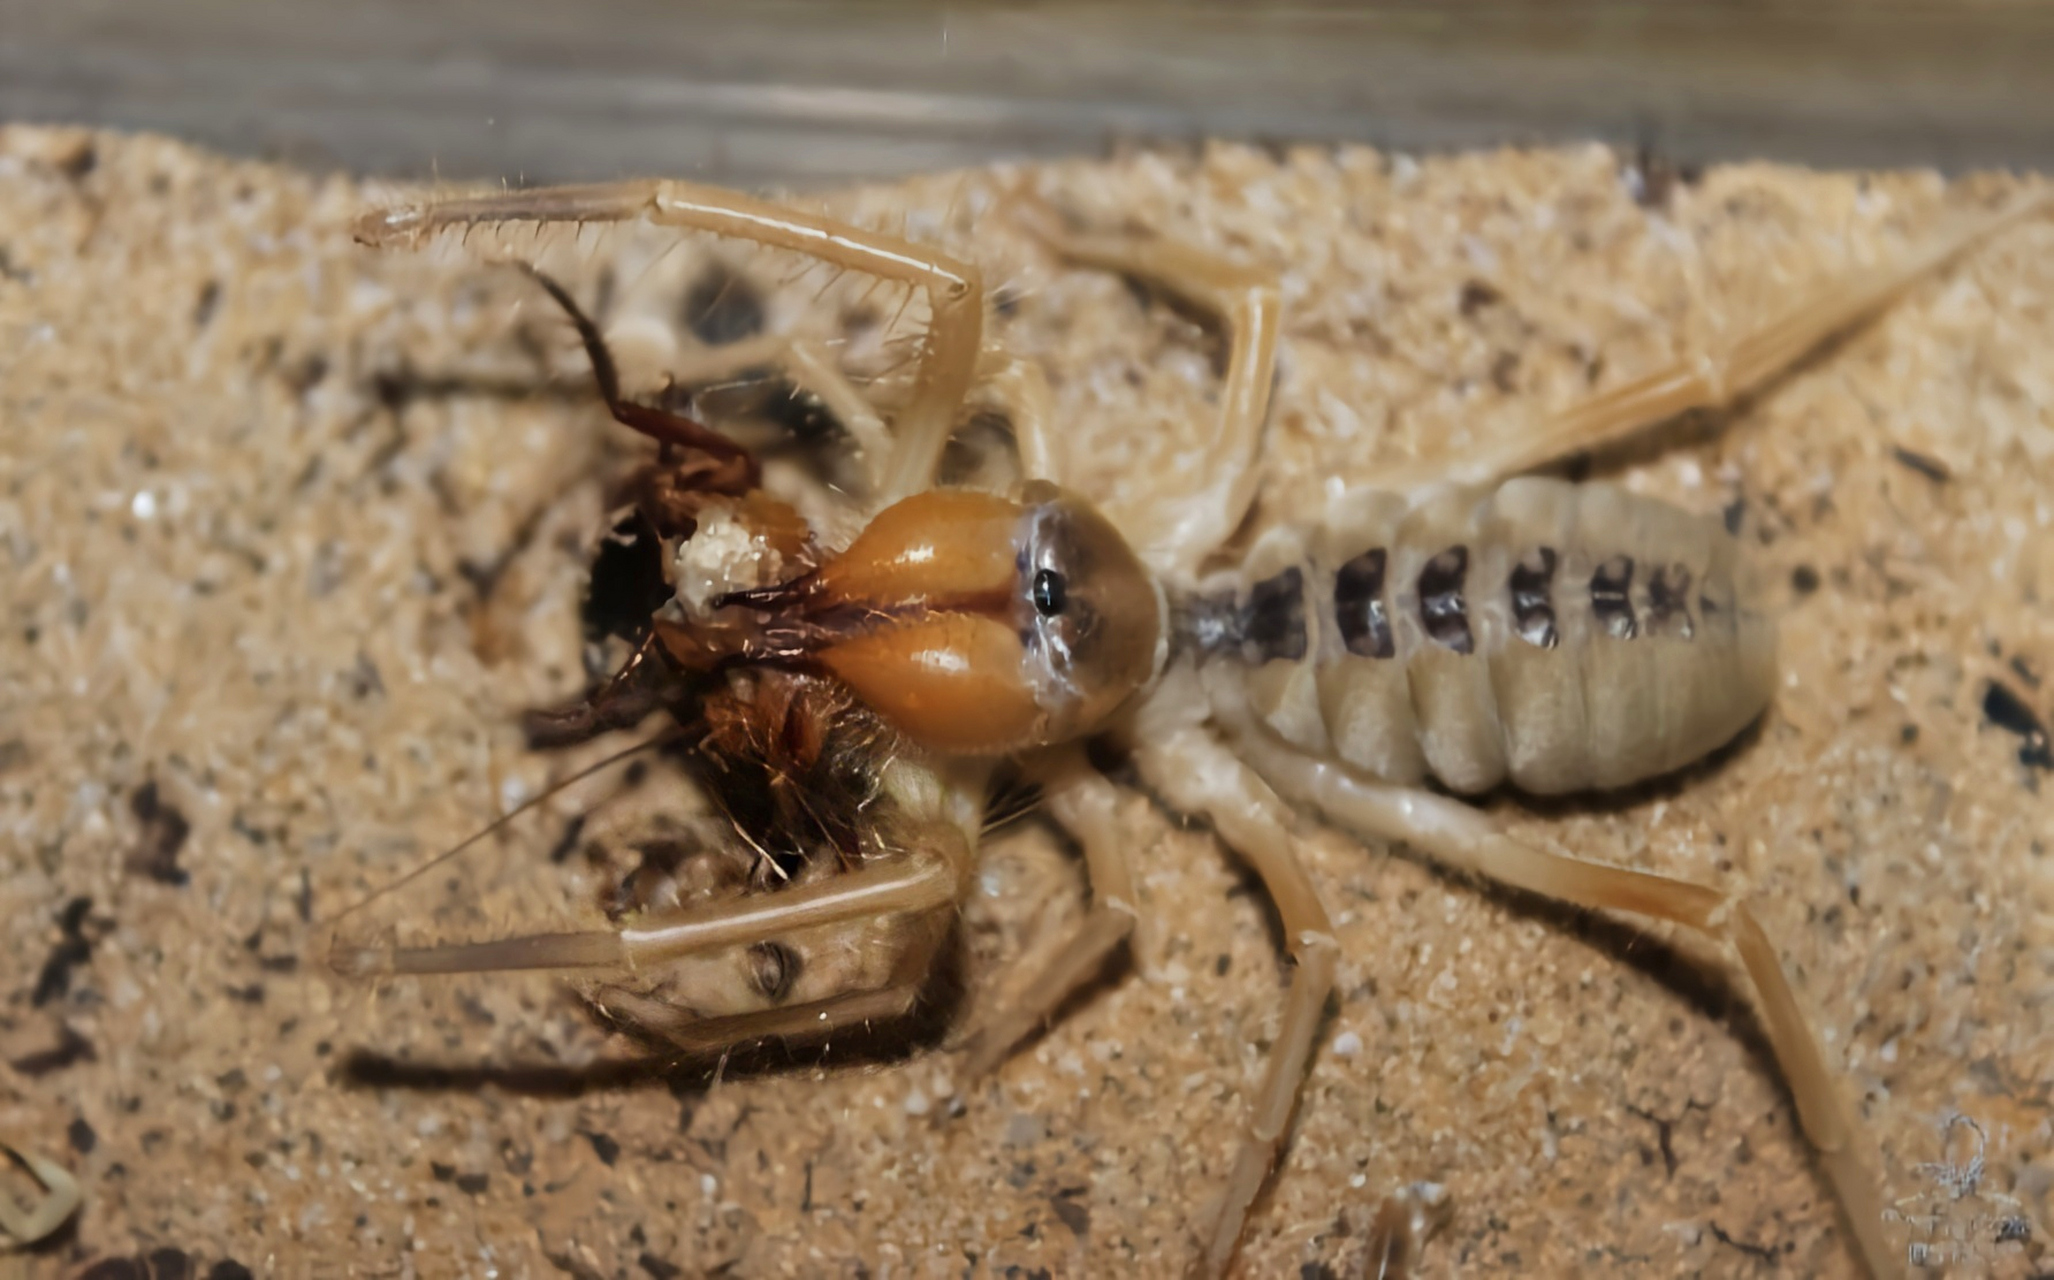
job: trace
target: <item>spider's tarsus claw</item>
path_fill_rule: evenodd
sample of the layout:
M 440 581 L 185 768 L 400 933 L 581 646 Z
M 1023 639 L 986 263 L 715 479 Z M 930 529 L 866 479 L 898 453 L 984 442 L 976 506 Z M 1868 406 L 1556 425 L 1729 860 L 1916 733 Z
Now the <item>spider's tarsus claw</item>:
M 424 224 L 424 212 L 419 206 L 395 206 L 369 211 L 353 220 L 351 229 L 352 237 L 357 243 L 371 247 L 382 247 L 417 233 Z

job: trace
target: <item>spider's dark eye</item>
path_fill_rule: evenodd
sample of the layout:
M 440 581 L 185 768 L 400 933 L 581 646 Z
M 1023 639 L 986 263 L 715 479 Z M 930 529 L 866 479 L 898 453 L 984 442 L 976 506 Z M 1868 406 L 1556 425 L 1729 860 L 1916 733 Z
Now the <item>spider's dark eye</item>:
M 1032 584 L 1032 602 L 1037 612 L 1044 617 L 1053 617 L 1061 613 L 1065 605 L 1067 590 L 1065 580 L 1059 572 L 1047 568 L 1037 571 Z

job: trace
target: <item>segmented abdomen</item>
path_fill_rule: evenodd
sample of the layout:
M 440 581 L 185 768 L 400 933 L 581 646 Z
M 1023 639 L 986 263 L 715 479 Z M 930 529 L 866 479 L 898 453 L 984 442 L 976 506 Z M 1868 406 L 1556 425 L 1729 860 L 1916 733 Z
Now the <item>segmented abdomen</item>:
M 1261 538 L 1228 583 L 1212 583 L 1185 611 L 1187 641 L 1197 648 L 1217 704 L 1241 707 L 1297 747 L 1397 782 L 1416 783 L 1430 774 L 1456 792 L 1483 792 L 1505 781 L 1537 795 L 1618 787 L 1679 768 L 1731 739 L 1767 705 L 1774 678 L 1774 626 L 1736 580 L 1739 546 L 1718 522 L 1609 485 L 1521 477 L 1492 491 L 1442 490 L 1418 501 L 1368 490 L 1337 498 L 1321 524 L 1280 526 Z

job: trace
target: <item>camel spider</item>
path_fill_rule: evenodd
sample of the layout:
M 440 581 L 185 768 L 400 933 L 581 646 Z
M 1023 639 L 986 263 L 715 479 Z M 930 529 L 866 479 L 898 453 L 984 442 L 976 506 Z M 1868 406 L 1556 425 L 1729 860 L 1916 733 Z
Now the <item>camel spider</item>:
M 1265 531 L 1230 570 L 1201 571 L 1242 524 L 1262 480 L 1257 456 L 1277 362 L 1281 299 L 1269 277 L 1165 238 L 1072 232 L 1029 204 L 1041 240 L 1064 259 L 1145 280 L 1219 317 L 1231 336 L 1219 412 L 1195 487 L 1107 513 L 1063 486 L 1063 441 L 1034 368 L 1008 362 L 999 379 L 1029 482 L 1009 495 L 932 488 L 940 456 L 983 369 L 985 294 L 978 268 L 939 251 L 764 201 L 683 182 L 656 181 L 498 193 L 378 210 L 356 224 L 362 242 L 411 245 L 446 230 L 507 223 L 655 222 L 793 251 L 923 292 L 931 324 L 907 405 L 874 441 L 867 526 L 846 548 L 819 549 L 775 514 L 736 508 L 754 483 L 743 462 L 690 420 L 625 405 L 600 377 L 616 416 L 709 468 L 739 540 L 686 539 L 678 562 L 701 586 L 656 620 L 654 648 L 682 666 L 751 682 L 814 681 L 850 699 L 824 715 L 821 735 L 855 717 L 885 727 L 871 793 L 895 831 L 913 834 L 765 882 L 733 880 L 603 929 L 406 948 L 337 936 L 330 963 L 356 977 L 534 968 L 618 976 L 593 997 L 613 1015 L 689 1049 L 840 1027 L 907 1011 L 970 883 L 993 766 L 1009 758 L 1040 780 L 1049 815 L 1082 845 L 1093 902 L 1075 937 L 1009 1006 L 989 1011 L 967 1041 L 970 1073 L 990 1071 L 1130 938 L 1141 905 L 1111 817 L 1118 790 L 1078 749 L 1087 737 L 1119 739 L 1152 791 L 1177 811 L 1203 817 L 1258 876 L 1281 919 L 1292 966 L 1278 1031 L 1215 1214 L 1200 1225 L 1199 1271 L 1223 1273 L 1284 1140 L 1335 973 L 1336 946 L 1327 911 L 1292 845 L 1294 808 L 1544 899 L 1677 922 L 1736 954 L 1800 1118 L 1870 1272 L 1895 1275 L 1875 1165 L 1776 947 L 1743 901 L 1713 886 L 1534 848 L 1458 797 L 1505 785 L 1539 796 L 1623 787 L 1697 761 L 1757 718 L 1774 693 L 1774 633 L 1734 541 L 1715 522 L 1605 484 L 1575 485 L 1526 472 L 1752 390 L 1974 243 L 2049 205 L 2038 193 L 1944 231 L 1896 264 L 1837 280 L 1736 341 L 1598 395 L 1508 445 L 1337 494 L 1324 512 Z M 791 366 L 832 385 L 834 371 L 802 356 Z

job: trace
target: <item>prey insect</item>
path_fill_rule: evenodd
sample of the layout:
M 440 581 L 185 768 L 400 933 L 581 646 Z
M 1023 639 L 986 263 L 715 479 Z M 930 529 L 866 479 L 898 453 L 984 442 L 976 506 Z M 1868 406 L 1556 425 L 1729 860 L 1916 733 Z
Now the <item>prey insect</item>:
M 702 583 L 657 617 L 652 644 L 679 666 L 745 679 L 818 681 L 891 735 L 867 740 L 894 823 L 917 834 L 772 882 L 729 879 L 608 928 L 416 947 L 338 940 L 334 966 L 361 976 L 534 968 L 634 976 L 613 998 L 631 1019 L 684 1046 L 843 1025 L 911 1007 L 916 977 L 969 882 L 986 791 L 998 760 L 1015 760 L 1041 781 L 1048 814 L 1083 847 L 1093 901 L 1073 941 L 1006 1006 L 986 1012 L 967 1043 L 971 1071 L 991 1070 L 1129 940 L 1142 904 L 1112 817 L 1118 789 L 1077 748 L 1094 736 L 1118 740 L 1157 797 L 1207 821 L 1254 871 L 1277 910 L 1292 963 L 1281 1019 L 1218 1203 L 1198 1226 L 1197 1270 L 1224 1272 L 1285 1138 L 1338 959 L 1329 916 L 1291 838 L 1296 809 L 1545 899 L 1669 921 L 1702 934 L 1735 958 L 1860 1257 L 1873 1274 L 1895 1274 L 1874 1161 L 1775 945 L 1743 901 L 1712 886 L 1537 848 L 1459 797 L 1506 785 L 1540 795 L 1617 789 L 1702 759 L 1759 715 L 1773 695 L 1774 627 L 1736 543 L 1717 522 L 1605 484 L 1577 485 L 1525 473 L 1695 409 L 1730 404 L 1979 240 L 2047 205 L 2037 194 L 1943 232 L 1897 263 L 1833 283 L 1737 342 L 1606 391 L 1505 446 L 1336 494 L 1317 516 L 1267 529 L 1225 571 L 1204 568 L 1243 524 L 1262 479 L 1256 456 L 1278 360 L 1280 292 L 1269 277 L 1162 237 L 1075 233 L 1024 201 L 1047 247 L 1066 260 L 1143 279 L 1216 315 L 1230 335 L 1219 411 L 1191 486 L 1103 512 L 1063 481 L 1065 444 L 1032 369 L 986 356 L 981 274 L 953 256 L 807 213 L 685 183 L 657 182 L 507 193 L 434 202 L 368 214 L 357 234 L 382 246 L 487 224 L 649 221 L 799 252 L 924 293 L 931 326 L 909 397 L 877 442 L 863 532 L 836 550 L 778 544 L 774 520 L 738 519 L 739 537 L 685 540 L 678 580 Z M 1027 483 L 1004 495 L 932 488 L 940 456 L 981 373 L 1002 370 Z M 629 422 L 682 450 L 719 450 L 685 428 Z

